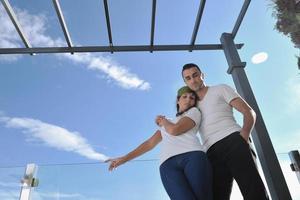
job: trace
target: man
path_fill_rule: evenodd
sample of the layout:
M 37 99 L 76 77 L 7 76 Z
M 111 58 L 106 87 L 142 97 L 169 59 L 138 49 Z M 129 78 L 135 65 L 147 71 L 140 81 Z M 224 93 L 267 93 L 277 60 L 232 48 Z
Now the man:
M 213 194 L 215 200 L 229 200 L 233 183 L 233 179 L 235 179 L 245 200 L 262 200 L 269 199 L 262 181 L 259 174 L 252 156 L 248 141 L 250 134 L 255 122 L 256 115 L 253 109 L 230 87 L 224 84 L 213 86 L 207 86 L 204 81 L 204 75 L 196 64 L 190 63 L 183 66 L 182 72 L 182 76 L 187 86 L 196 92 L 199 98 L 198 107 L 202 114 L 202 119 L 199 131 L 201 136 L 202 141 L 207 150 L 207 154 L 213 169 Z M 243 115 L 243 127 L 239 126 L 236 122 L 233 115 L 233 107 Z

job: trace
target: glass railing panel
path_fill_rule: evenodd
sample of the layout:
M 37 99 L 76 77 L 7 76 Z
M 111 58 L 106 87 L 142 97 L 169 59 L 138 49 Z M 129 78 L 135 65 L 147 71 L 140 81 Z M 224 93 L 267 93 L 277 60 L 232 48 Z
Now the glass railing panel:
M 32 195 L 32 199 L 55 200 L 67 199 L 86 200 L 113 200 L 118 199 L 127 200 L 165 200 L 169 199 L 166 194 L 161 183 L 159 175 L 158 165 L 158 161 L 134 161 L 121 166 L 112 172 L 109 172 L 107 168 L 108 164 L 98 163 L 91 163 L 79 164 L 39 166 L 38 172 L 39 186 L 34 191 Z
M 25 167 L 0 167 L 0 199 L 3 200 L 19 200 L 19 197 L 21 189 L 21 178 L 23 177 L 25 169 Z
M 31 191 L 31 200 L 60 200 L 64 199 L 81 200 L 113 200 L 118 199 L 127 200 L 167 200 L 169 199 L 162 185 L 159 174 L 159 164 L 157 160 L 151 160 L 149 161 L 141 160 L 129 162 L 119 167 L 115 170 L 111 172 L 108 171 L 108 164 L 104 163 L 84 163 L 64 164 L 42 165 L 38 166 L 37 178 L 39 179 L 39 185 Z M 0 167 L 0 200 L 19 200 L 21 188 L 21 180 L 24 174 L 25 166 L 23 167 Z M 300 200 L 299 182 L 295 173 L 291 170 L 290 165 L 291 162 L 288 153 L 277 153 L 278 158 L 293 200 Z M 234 183 L 231 200 L 238 200 L 242 199 L 238 186 Z M 259 171 L 262 174 L 260 163 L 258 162 Z
M 288 153 L 278 153 L 277 156 L 279 161 L 287 184 L 291 195 L 293 200 L 300 200 L 300 183 L 297 178 L 296 173 L 292 171 L 291 166 L 290 168 L 291 161 L 289 157 Z

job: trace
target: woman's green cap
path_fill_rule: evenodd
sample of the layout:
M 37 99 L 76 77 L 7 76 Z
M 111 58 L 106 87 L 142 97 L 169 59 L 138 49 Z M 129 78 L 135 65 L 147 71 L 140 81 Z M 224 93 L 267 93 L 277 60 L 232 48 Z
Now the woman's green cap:
M 185 93 L 189 93 L 193 92 L 188 86 L 184 86 L 180 88 L 177 93 L 177 96 L 181 96 Z

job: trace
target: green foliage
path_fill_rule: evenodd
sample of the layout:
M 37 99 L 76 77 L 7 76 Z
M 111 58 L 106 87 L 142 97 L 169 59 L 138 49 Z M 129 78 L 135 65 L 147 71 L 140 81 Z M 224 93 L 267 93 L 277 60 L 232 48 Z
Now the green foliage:
M 274 9 L 273 14 L 277 19 L 277 21 L 275 27 L 276 30 L 290 37 L 296 48 L 300 48 L 300 0 L 272 0 Z M 300 71 L 300 57 L 298 56 L 297 55 L 298 61 L 298 68 Z
M 296 47 L 300 47 L 300 2 L 296 0 L 273 0 L 274 10 L 274 11 L 273 15 L 276 16 L 277 20 L 275 27 L 278 31 L 284 34 L 289 36 Z
M 298 67 L 299 71 L 300 69 L 300 57 L 298 56 L 297 55 L 298 63 L 297 61 Z

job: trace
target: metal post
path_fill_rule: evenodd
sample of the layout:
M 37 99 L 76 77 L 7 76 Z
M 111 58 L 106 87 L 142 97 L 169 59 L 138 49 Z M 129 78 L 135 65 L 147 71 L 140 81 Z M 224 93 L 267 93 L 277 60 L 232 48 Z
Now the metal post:
M 22 186 L 20 194 L 20 196 L 19 200 L 30 200 L 32 189 L 33 191 L 33 187 L 37 187 L 38 183 L 38 179 L 36 179 L 36 175 L 38 167 L 36 164 L 28 164 L 26 167 L 25 173 L 23 179 L 21 180 Z
M 229 66 L 228 73 L 232 75 L 234 83 L 238 92 L 249 104 L 255 111 L 257 116 L 256 122 L 253 130 L 251 134 L 258 154 L 267 183 L 272 199 L 273 200 L 290 200 L 292 199 L 290 194 L 281 169 L 266 127 L 254 95 L 252 91 L 251 87 L 244 70 L 246 63 L 241 61 L 237 50 L 234 43 L 232 34 L 228 33 L 223 33 L 221 37 L 221 41 L 226 58 Z
M 300 156 L 299 151 L 295 150 L 294 151 L 290 151 L 289 154 L 290 159 L 292 163 L 291 165 L 292 171 L 294 171 L 296 173 L 298 180 L 299 184 L 300 182 Z

